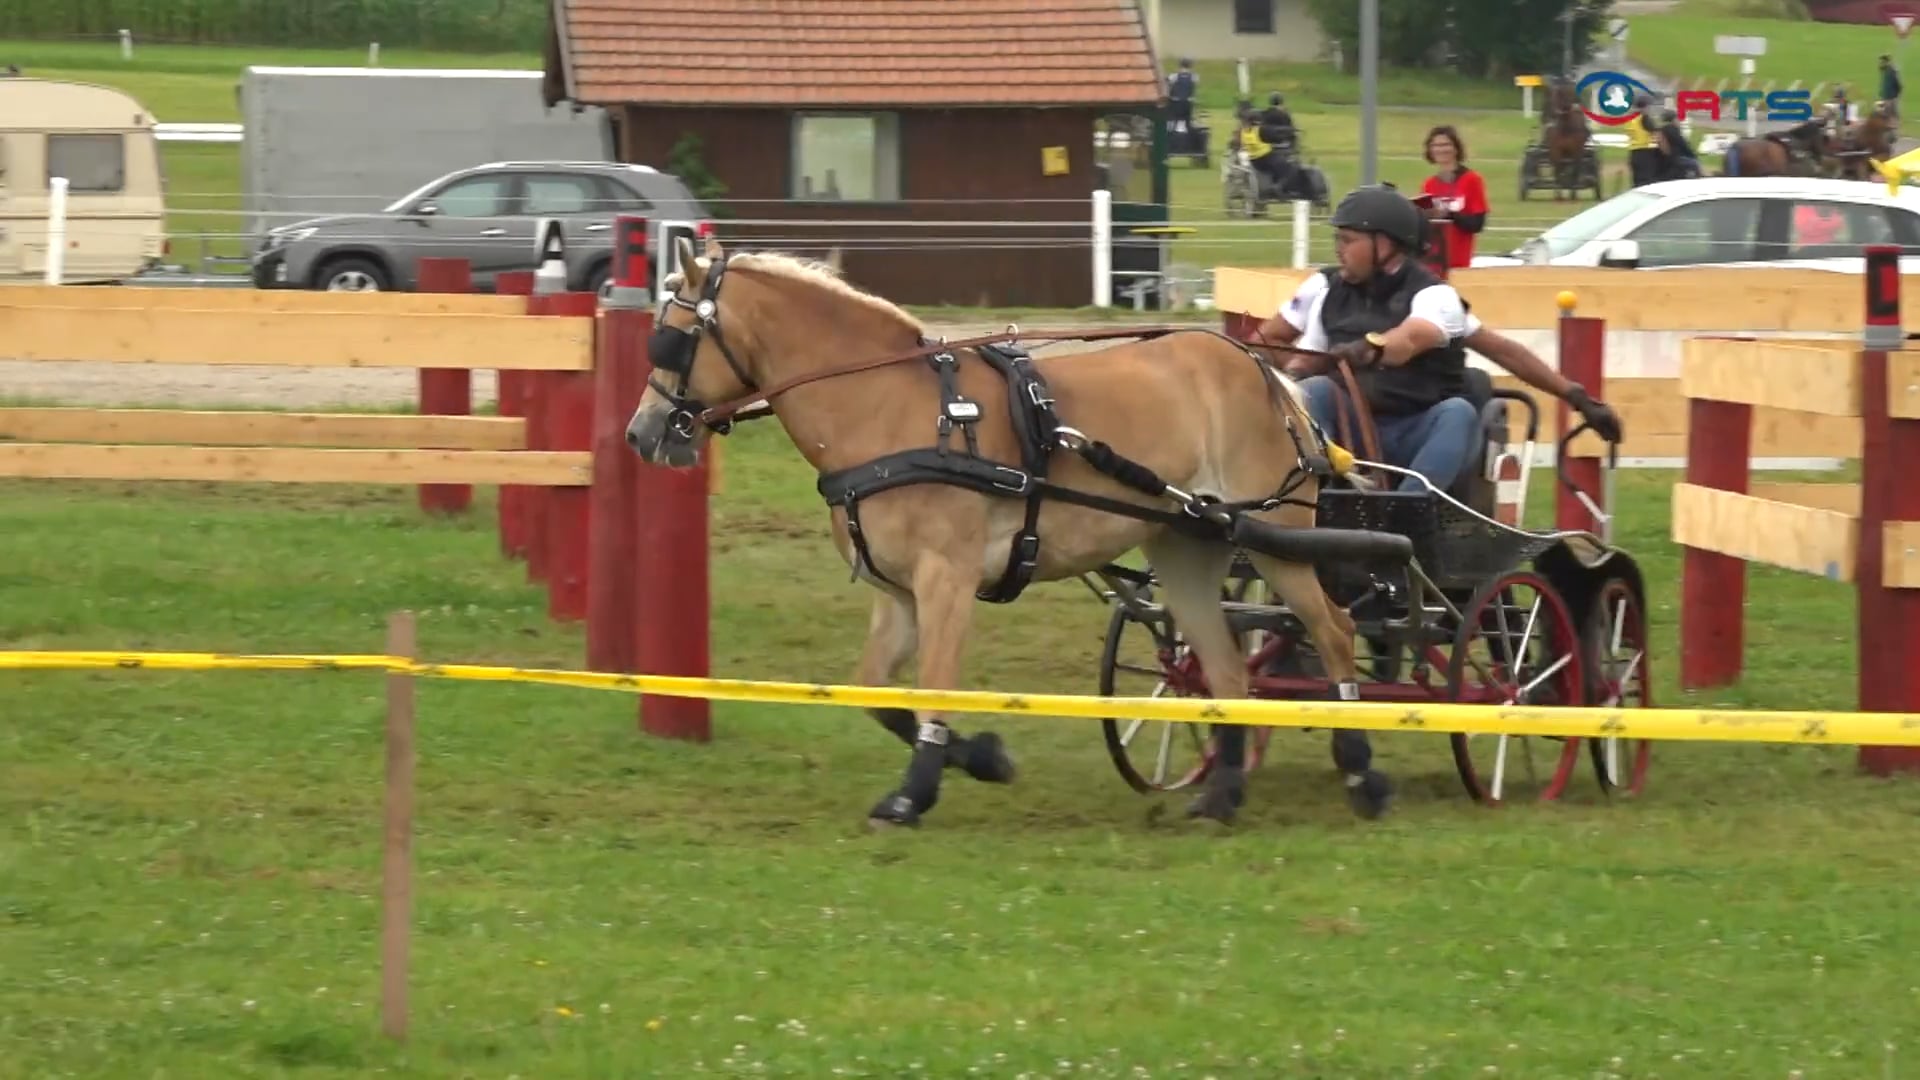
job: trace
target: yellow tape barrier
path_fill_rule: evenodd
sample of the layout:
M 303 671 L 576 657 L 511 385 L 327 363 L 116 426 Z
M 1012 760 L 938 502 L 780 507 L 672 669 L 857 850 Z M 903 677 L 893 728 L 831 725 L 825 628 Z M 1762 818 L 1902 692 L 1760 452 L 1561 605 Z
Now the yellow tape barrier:
M 423 663 L 385 655 L 270 655 L 19 651 L 0 653 L 0 670 L 228 670 L 375 671 L 454 680 L 524 683 L 725 701 L 939 710 L 943 712 L 1142 719 L 1184 723 L 1232 723 L 1265 727 L 1298 727 L 1570 737 L 1920 747 L 1920 714 L 1678 709 L 1642 709 L 1157 698 L 930 690 Z

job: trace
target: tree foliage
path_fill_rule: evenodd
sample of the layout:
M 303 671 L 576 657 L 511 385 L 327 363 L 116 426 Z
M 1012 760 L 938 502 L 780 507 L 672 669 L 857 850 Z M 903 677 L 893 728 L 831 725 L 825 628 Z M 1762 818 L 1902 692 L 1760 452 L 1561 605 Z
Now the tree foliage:
M 1558 73 L 1562 67 L 1565 13 L 1572 12 L 1572 61 L 1577 66 L 1595 55 L 1595 35 L 1602 31 L 1611 14 L 1612 0 L 1379 0 L 1379 58 L 1382 66 L 1447 68 L 1467 75 L 1494 78 L 1523 73 Z M 1354 0 L 1308 0 L 1308 8 L 1326 37 L 1337 41 L 1349 70 L 1358 64 L 1359 4 Z

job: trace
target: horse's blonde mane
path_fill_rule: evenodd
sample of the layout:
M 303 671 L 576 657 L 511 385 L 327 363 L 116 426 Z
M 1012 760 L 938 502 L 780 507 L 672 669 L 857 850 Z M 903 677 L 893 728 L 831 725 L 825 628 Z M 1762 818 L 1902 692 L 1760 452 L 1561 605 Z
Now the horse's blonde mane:
M 774 251 L 756 251 L 727 256 L 727 264 L 730 269 L 755 270 L 813 286 L 857 303 L 877 313 L 887 315 L 919 333 L 924 333 L 925 327 L 919 320 L 892 302 L 857 288 L 842 279 L 831 264 Z

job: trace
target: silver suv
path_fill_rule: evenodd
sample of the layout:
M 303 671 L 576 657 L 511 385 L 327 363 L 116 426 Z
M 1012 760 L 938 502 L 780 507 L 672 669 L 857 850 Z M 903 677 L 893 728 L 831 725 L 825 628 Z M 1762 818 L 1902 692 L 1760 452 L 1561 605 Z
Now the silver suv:
M 708 212 L 678 178 L 646 166 L 611 162 L 495 162 L 453 172 L 425 185 L 374 214 L 325 216 L 269 229 L 251 258 L 255 287 L 361 291 L 411 291 L 417 288 L 420 257 L 458 257 L 468 259 L 476 291 L 493 292 L 497 273 L 537 268 L 536 229 L 540 219 L 555 218 L 562 224 L 569 289 L 599 292 L 608 277 L 614 216 L 629 213 L 647 216 L 649 255 L 662 222 L 706 222 Z

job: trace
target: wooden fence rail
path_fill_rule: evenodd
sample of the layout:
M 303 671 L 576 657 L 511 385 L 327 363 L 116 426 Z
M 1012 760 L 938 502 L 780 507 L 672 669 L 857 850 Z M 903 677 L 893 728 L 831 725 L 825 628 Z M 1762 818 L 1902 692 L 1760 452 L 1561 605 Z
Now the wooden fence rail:
M 636 461 L 622 436 L 644 385 L 644 349 L 652 321 L 644 279 L 624 282 L 623 301 L 603 308 L 594 294 L 535 293 L 533 273 L 499 274 L 498 296 L 473 296 L 465 260 L 422 259 L 418 294 L 361 294 L 181 288 L 0 287 L 0 360 L 132 363 L 411 368 L 420 371 L 418 415 L 59 407 L 0 407 L 0 478 L 330 484 L 416 484 L 423 510 L 458 513 L 470 507 L 474 485 L 498 486 L 502 553 L 526 559 L 528 578 L 545 585 L 552 618 L 586 621 L 589 665 L 603 671 L 706 675 L 705 501 L 712 470 L 677 475 Z M 710 738 L 706 702 L 642 700 L 642 727 L 659 735 Z M 499 416 L 473 416 L 470 372 L 499 371 Z M 656 533 L 651 550 L 638 541 L 647 526 Z M 620 262 L 644 273 L 644 259 Z
M 1858 707 L 1865 711 L 1920 712 L 1920 486 L 1912 478 L 1920 456 L 1920 352 L 1902 351 L 1897 247 L 1868 248 L 1866 339 L 1846 352 L 1787 343 L 1704 338 L 1686 343 L 1680 384 L 1689 415 L 1686 479 L 1672 490 L 1671 537 L 1683 547 L 1680 673 L 1685 689 L 1728 685 L 1740 677 L 1744 640 L 1746 566 L 1753 561 L 1854 584 L 1857 599 Z M 1756 411 L 1770 409 L 1848 422 L 1857 432 L 1862 479 L 1860 485 L 1775 485 L 1749 489 Z M 1860 763 L 1868 771 L 1920 770 L 1920 753 L 1901 748 L 1861 747 Z

